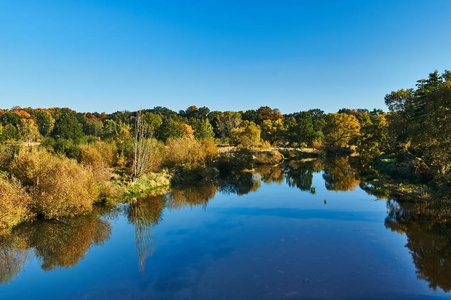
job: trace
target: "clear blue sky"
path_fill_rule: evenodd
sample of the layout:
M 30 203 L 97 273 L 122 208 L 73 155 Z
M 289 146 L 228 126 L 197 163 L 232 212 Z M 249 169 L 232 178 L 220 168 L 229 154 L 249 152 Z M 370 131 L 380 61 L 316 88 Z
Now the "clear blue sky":
M 427 77 L 428 73 L 437 70 L 451 69 L 451 0 L 419 1 L 337 1 L 244 1 L 221 0 L 215 1 L 184 1 L 82 0 L 74 1 L 54 0 L 0 0 L 0 108 L 10 108 L 16 105 L 24 107 L 69 107 L 79 111 L 102 111 L 131 110 L 164 106 L 177 111 L 192 105 L 207 106 L 212 110 L 247 110 L 265 105 L 278 108 L 284 113 L 319 108 L 333 113 L 340 108 L 385 108 L 383 96 L 392 90 L 413 87 L 418 79 Z

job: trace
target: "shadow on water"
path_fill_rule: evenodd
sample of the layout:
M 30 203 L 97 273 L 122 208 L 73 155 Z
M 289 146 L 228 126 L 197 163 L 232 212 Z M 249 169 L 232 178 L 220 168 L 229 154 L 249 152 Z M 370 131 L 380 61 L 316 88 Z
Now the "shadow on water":
M 11 234 L 0 237 L 0 283 L 9 283 L 18 275 L 31 257 L 39 258 L 43 270 L 49 271 L 59 267 L 69 268 L 76 265 L 83 259 L 90 248 L 95 245 L 101 245 L 109 239 L 112 229 L 110 223 L 104 219 L 105 214 L 110 218 L 118 214 L 124 214 L 129 222 L 134 225 L 139 269 L 144 273 L 146 260 L 156 250 L 152 238 L 152 229 L 161 222 L 164 209 L 173 210 L 196 206 L 206 208 L 209 202 L 217 193 L 243 195 L 257 191 L 263 183 L 281 185 L 285 183 L 290 187 L 314 194 L 313 179 L 314 173 L 322 172 L 326 190 L 337 191 L 354 191 L 358 186 L 369 194 L 387 200 L 387 215 L 385 221 L 385 227 L 395 232 L 406 235 L 407 239 L 406 247 L 410 250 L 417 272 L 418 279 L 427 281 L 432 289 L 440 288 L 447 292 L 451 290 L 451 226 L 433 222 L 430 216 L 431 212 L 424 208 L 421 203 L 405 198 L 395 197 L 389 192 L 375 188 L 360 181 L 357 169 L 353 168 L 348 158 L 340 157 L 323 161 L 317 160 L 301 162 L 293 162 L 281 165 L 260 167 L 251 172 L 247 171 L 225 173 L 196 184 L 185 185 L 181 184 L 174 185 L 164 196 L 148 195 L 118 209 L 105 209 L 85 216 L 57 221 L 43 220 L 17 227 Z M 302 210 L 293 210 L 287 213 L 286 209 L 280 214 L 299 219 L 304 216 Z M 235 213 L 256 214 L 278 213 L 277 209 L 270 212 L 266 210 L 242 211 L 236 208 Z M 348 218 L 336 211 L 329 211 L 330 218 L 339 219 Z M 378 214 L 366 216 L 376 218 Z M 304 214 L 311 217 L 311 213 Z

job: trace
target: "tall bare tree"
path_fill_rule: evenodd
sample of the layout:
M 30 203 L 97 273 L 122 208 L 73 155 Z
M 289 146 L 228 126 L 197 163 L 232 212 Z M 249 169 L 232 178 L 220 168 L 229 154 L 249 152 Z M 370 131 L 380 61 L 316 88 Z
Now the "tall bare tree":
M 143 120 L 142 116 L 142 112 L 140 109 L 137 113 L 135 127 L 134 151 L 133 172 L 133 182 L 136 182 L 136 180 L 148 171 L 149 163 L 151 159 L 151 146 L 150 139 L 152 136 L 152 131 L 150 127 Z

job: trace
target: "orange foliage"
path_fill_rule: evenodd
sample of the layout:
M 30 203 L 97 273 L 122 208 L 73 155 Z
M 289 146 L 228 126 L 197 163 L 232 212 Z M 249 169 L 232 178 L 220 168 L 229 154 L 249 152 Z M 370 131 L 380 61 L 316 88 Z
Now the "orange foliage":
M 14 110 L 9 111 L 16 114 L 20 117 L 25 118 L 29 119 L 30 117 L 31 119 L 31 115 L 27 112 L 21 109 L 19 110 L 14 109 Z

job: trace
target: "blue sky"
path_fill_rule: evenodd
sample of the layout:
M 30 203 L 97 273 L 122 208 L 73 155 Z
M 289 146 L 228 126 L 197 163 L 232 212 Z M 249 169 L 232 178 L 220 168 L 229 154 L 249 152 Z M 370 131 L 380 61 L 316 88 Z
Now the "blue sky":
M 255 109 L 264 105 L 279 109 L 284 113 L 319 108 L 332 113 L 341 108 L 385 108 L 383 96 L 393 90 L 413 87 L 418 79 L 427 77 L 428 73 L 437 70 L 451 69 L 451 0 L 420 1 L 300 1 L 178 1 L 54 0 L 0 0 L 0 108 L 10 108 L 16 105 L 24 107 L 69 107 L 79 111 L 103 111 L 108 112 L 165 106 L 177 111 L 192 105 L 207 106 L 212 110 L 238 110 Z

